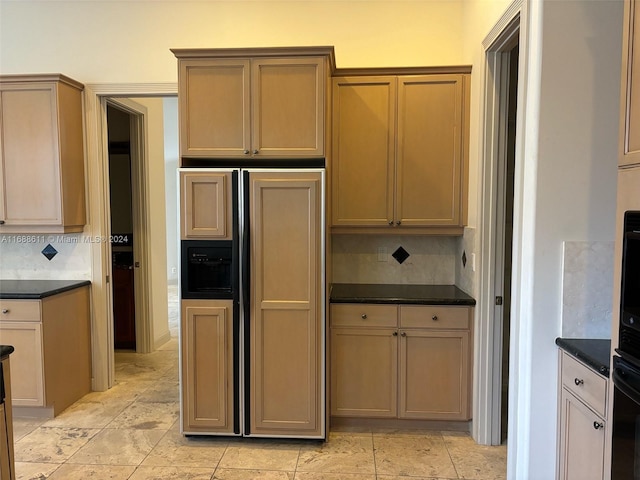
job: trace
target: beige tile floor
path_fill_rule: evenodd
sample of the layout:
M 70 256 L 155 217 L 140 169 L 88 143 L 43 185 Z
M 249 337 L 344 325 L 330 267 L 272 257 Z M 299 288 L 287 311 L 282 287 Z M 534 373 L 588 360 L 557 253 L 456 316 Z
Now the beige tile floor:
M 173 339 L 156 352 L 144 355 L 122 352 L 116 354 L 116 385 L 106 392 L 94 392 L 84 397 L 53 420 L 14 418 L 14 433 L 17 479 L 87 480 L 166 480 L 386 480 L 463 479 L 490 480 L 506 478 L 506 446 L 494 447 L 478 446 L 467 433 L 445 431 L 361 432 L 332 431 L 327 442 L 295 440 L 271 440 L 204 437 L 183 437 L 179 432 L 178 366 L 177 349 L 177 303 L 174 289 L 170 293 L 170 323 Z

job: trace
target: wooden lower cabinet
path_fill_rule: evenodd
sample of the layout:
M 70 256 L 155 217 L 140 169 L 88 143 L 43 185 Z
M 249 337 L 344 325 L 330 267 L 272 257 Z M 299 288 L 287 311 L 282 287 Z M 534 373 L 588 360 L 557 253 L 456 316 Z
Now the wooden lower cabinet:
M 469 420 L 471 416 L 470 387 L 471 355 L 471 331 L 472 307 L 345 304 L 333 304 L 331 310 L 331 415 L 338 417 L 394 418 L 424 420 Z
M 53 417 L 91 391 L 91 352 L 89 287 L 85 286 L 37 300 L 0 300 L 0 336 L 3 344 L 12 345 L 15 349 L 11 359 L 12 373 L 12 400 L 15 407 L 33 407 L 29 412 L 22 410 L 26 415 Z
M 233 385 L 233 300 L 183 300 L 181 321 L 182 353 L 181 361 L 182 375 L 182 429 L 184 433 L 233 433 L 234 428 Z
M 610 435 L 606 414 L 607 390 L 609 382 L 606 378 L 565 352 L 560 351 L 559 361 L 560 367 L 560 375 L 559 422 L 558 426 L 559 450 L 557 480 L 601 480 L 607 477 L 605 457 L 605 439 Z
M 403 330 L 399 336 L 400 340 L 399 410 L 398 414 L 399 418 L 428 419 L 465 420 L 469 418 L 469 331 L 460 331 Z
M 397 417 L 397 368 L 398 360 L 397 331 L 393 329 L 343 328 L 333 328 L 331 335 L 332 361 L 331 366 L 331 415 L 349 416 L 390 417 Z
M 15 468 L 12 408 L 11 377 L 10 359 L 7 355 L 0 363 L 0 368 L 2 368 L 3 374 L 4 389 L 5 397 L 0 405 L 0 480 L 15 480 L 16 476 Z

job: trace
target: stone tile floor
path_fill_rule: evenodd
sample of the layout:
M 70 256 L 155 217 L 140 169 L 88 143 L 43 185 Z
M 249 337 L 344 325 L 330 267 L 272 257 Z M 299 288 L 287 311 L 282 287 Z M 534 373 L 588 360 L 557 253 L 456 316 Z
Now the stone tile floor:
M 457 479 L 494 480 L 506 478 L 506 446 L 490 447 L 477 445 L 467 433 L 442 431 L 378 431 L 362 432 L 332 431 L 327 442 L 292 440 L 245 439 L 212 437 L 183 437 L 179 432 L 177 313 L 177 298 L 174 290 L 170 292 L 170 326 L 173 339 L 152 354 L 116 353 L 116 385 L 107 392 L 91 392 L 54 419 L 14 418 L 14 433 L 17 479 L 92 480 L 342 480 L 432 480 Z

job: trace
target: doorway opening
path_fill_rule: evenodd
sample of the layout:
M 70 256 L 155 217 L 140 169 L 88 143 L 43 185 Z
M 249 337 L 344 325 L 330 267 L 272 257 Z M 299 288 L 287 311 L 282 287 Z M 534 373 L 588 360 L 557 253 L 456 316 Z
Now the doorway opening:
M 107 104 L 107 134 L 108 138 L 110 211 L 112 290 L 112 302 L 114 337 L 114 349 L 119 350 L 136 350 L 136 324 L 133 237 L 133 206 L 131 140 L 132 115 L 111 104 Z

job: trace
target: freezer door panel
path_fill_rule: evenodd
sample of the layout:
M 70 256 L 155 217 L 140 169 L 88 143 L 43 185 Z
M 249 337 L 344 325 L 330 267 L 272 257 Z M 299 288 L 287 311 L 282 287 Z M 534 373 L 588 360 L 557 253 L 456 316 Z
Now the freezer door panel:
M 249 181 L 250 253 L 251 262 L 250 309 L 249 331 L 250 337 L 249 367 L 250 433 L 257 435 L 282 435 L 318 437 L 323 434 L 321 408 L 322 376 L 322 338 L 324 330 L 322 291 L 323 254 L 322 250 L 323 180 L 322 173 L 317 171 L 300 171 L 296 172 L 275 171 L 271 172 L 251 172 Z

